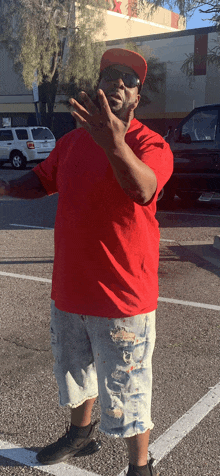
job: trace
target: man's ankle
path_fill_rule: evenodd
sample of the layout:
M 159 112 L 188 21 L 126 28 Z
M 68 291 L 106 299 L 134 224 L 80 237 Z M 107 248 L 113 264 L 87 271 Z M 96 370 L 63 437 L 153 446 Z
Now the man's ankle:
M 128 475 L 131 474 L 133 475 L 131 476 L 149 476 L 149 468 L 148 463 L 145 465 L 141 466 L 137 465 L 132 465 L 134 464 L 129 463 L 129 470 Z
M 72 426 L 76 428 L 81 428 L 79 429 L 83 428 L 87 428 L 91 427 L 91 421 L 89 424 L 85 425 L 78 425 L 74 424 L 71 420 L 71 428 Z
M 87 437 L 91 429 L 91 422 L 89 425 L 83 426 L 77 426 L 71 423 L 70 431 L 77 434 L 78 437 L 83 437 L 81 438 Z

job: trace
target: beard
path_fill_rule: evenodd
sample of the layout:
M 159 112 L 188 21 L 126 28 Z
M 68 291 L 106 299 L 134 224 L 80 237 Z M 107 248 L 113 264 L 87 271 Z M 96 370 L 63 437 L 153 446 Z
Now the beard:
M 123 100 L 119 102 L 117 101 L 112 97 L 107 97 L 108 103 L 110 107 L 112 113 L 118 118 L 123 121 L 126 121 L 127 119 L 128 111 L 133 103 Z
M 119 101 L 112 96 L 111 95 L 117 94 L 117 90 L 113 89 L 111 91 L 107 93 L 106 97 L 112 113 L 122 121 L 126 121 L 127 117 L 128 110 L 134 102 L 126 101 L 122 96 L 120 101 Z M 99 100 L 97 96 L 93 102 L 99 110 L 101 110 Z
M 124 105 L 123 101 L 120 101 L 120 103 L 112 97 L 110 96 L 111 97 L 107 97 L 108 103 L 112 112 L 113 113 L 118 117 L 119 117 L 124 109 Z

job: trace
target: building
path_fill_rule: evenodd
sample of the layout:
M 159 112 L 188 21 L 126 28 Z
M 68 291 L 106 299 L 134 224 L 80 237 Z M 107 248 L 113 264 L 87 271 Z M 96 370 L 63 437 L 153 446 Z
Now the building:
M 153 129 L 164 136 L 169 126 L 175 127 L 179 122 L 183 118 L 196 106 L 220 102 L 220 76 L 218 68 L 203 61 L 194 66 L 192 77 L 189 79 L 181 69 L 183 63 L 188 55 L 195 53 L 199 53 L 201 57 L 214 48 L 219 45 L 220 37 L 216 27 L 210 27 L 188 30 L 184 30 L 185 26 L 177 15 L 165 9 L 159 9 L 158 16 L 153 16 L 146 18 L 147 12 L 142 12 L 137 16 L 130 0 L 126 8 L 127 1 L 108 0 L 113 2 L 105 14 L 109 34 L 106 44 L 106 48 L 119 47 L 127 47 L 132 44 L 138 48 L 148 61 L 149 56 L 154 56 L 164 66 L 165 80 L 158 93 L 149 93 L 151 103 L 140 105 L 136 111 L 136 117 Z M 13 62 L 4 48 L 0 48 L 0 61 L 1 67 L 0 86 L 0 127 L 4 117 L 12 117 L 12 125 L 32 124 L 36 120 L 33 92 L 26 89 L 18 74 L 14 71 Z M 74 127 L 72 117 L 65 105 L 60 102 L 61 97 L 57 96 L 54 110 L 53 121 L 56 138 Z M 146 32 L 142 34 L 142 26 Z
M 105 27 L 106 35 L 105 40 L 107 41 L 140 36 L 145 35 L 160 34 L 168 32 L 174 32 L 178 30 L 184 30 L 186 26 L 185 18 L 167 9 L 159 7 L 153 14 L 148 4 L 143 7 L 138 6 L 137 1 L 133 0 L 106 0 L 108 7 L 105 16 Z
M 136 40 L 137 37 L 143 35 L 158 35 L 166 33 L 173 33 L 185 29 L 185 19 L 181 17 L 177 14 L 163 8 L 158 8 L 157 11 L 151 14 L 148 6 L 138 12 L 137 3 L 133 0 L 106 0 L 108 3 L 108 8 L 105 14 L 105 19 L 106 41 L 121 41 L 125 38 Z M 10 117 L 13 126 L 20 125 L 31 125 L 36 123 L 36 118 L 35 107 L 33 99 L 33 92 L 27 89 L 24 85 L 19 75 L 15 72 L 13 62 L 4 47 L 0 45 L 0 63 L 1 67 L 0 84 L 0 127 L 2 126 L 4 117 Z M 54 129 L 57 136 L 69 130 L 73 127 L 73 121 L 68 110 L 64 105 L 60 103 L 61 97 L 57 95 L 54 111 Z

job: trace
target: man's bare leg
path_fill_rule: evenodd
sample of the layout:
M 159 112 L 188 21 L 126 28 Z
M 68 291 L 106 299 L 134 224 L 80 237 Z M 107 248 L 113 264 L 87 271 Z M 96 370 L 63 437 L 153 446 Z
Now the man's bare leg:
M 83 427 L 88 426 L 91 422 L 91 416 L 93 405 L 96 399 L 97 398 L 92 398 L 94 399 L 90 399 L 85 402 L 80 406 L 76 408 L 71 408 L 71 424 L 78 427 Z
M 129 455 L 129 463 L 136 466 L 144 466 L 147 464 L 148 460 L 148 446 L 149 442 L 150 430 L 147 430 L 145 433 L 139 434 L 129 438 L 125 438 L 126 443 L 127 443 Z

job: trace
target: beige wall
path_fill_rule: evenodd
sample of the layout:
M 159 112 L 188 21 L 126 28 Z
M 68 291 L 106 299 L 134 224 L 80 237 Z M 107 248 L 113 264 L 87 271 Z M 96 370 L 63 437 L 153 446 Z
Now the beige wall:
M 160 7 L 153 13 L 151 13 L 150 7 L 146 6 L 138 9 L 137 16 L 129 16 L 128 0 L 122 0 L 120 6 L 118 7 L 121 13 L 117 11 L 113 11 L 115 4 L 113 0 L 109 0 L 109 9 L 105 15 L 105 34 L 106 32 L 105 41 L 124 38 L 140 36 L 152 34 L 163 33 L 185 29 L 186 26 L 184 17 L 179 17 L 178 24 L 178 29 L 172 27 L 172 12 L 164 8 Z
M 126 16 L 121 15 L 114 12 L 106 12 L 105 41 L 120 39 L 131 37 L 143 36 L 146 35 L 164 33 L 172 31 L 176 31 L 176 29 L 170 27 L 164 24 L 154 21 L 147 20 L 138 18 L 130 18 Z M 153 20 L 157 20 L 156 18 Z
M 15 72 L 12 59 L 9 56 L 5 48 L 0 46 L 0 63 L 1 67 L 0 76 L 0 98 L 5 95 L 11 95 L 18 94 L 27 95 L 31 95 L 32 93 L 26 89 L 22 81 L 20 75 Z
M 108 41 L 130 37 L 134 37 L 152 34 L 157 34 L 182 30 L 186 28 L 186 23 L 185 18 L 178 15 L 162 7 L 158 7 L 156 11 L 152 12 L 150 6 L 146 5 L 139 7 L 135 12 L 134 8 L 129 7 L 129 3 L 136 0 L 108 0 L 108 10 L 104 11 L 104 40 Z M 96 38 L 97 41 L 103 40 L 101 32 Z M 79 20 L 76 8 L 76 25 Z M 176 21 L 174 23 L 174 16 Z
M 165 8 L 159 7 L 153 12 L 152 11 L 150 5 L 145 4 L 144 6 L 139 6 L 138 17 L 148 21 L 163 25 L 172 28 L 172 14 L 171 10 Z M 186 23 L 185 18 L 179 15 L 178 16 L 178 30 L 182 30 L 186 28 Z M 176 28 L 173 29 L 176 31 Z M 127 0 L 125 0 L 126 3 Z
M 20 76 L 15 71 L 13 67 L 13 61 L 9 56 L 5 48 L 0 47 L 0 63 L 1 67 L 0 76 L 0 113 L 15 112 L 35 112 L 33 101 L 32 91 L 26 89 Z

